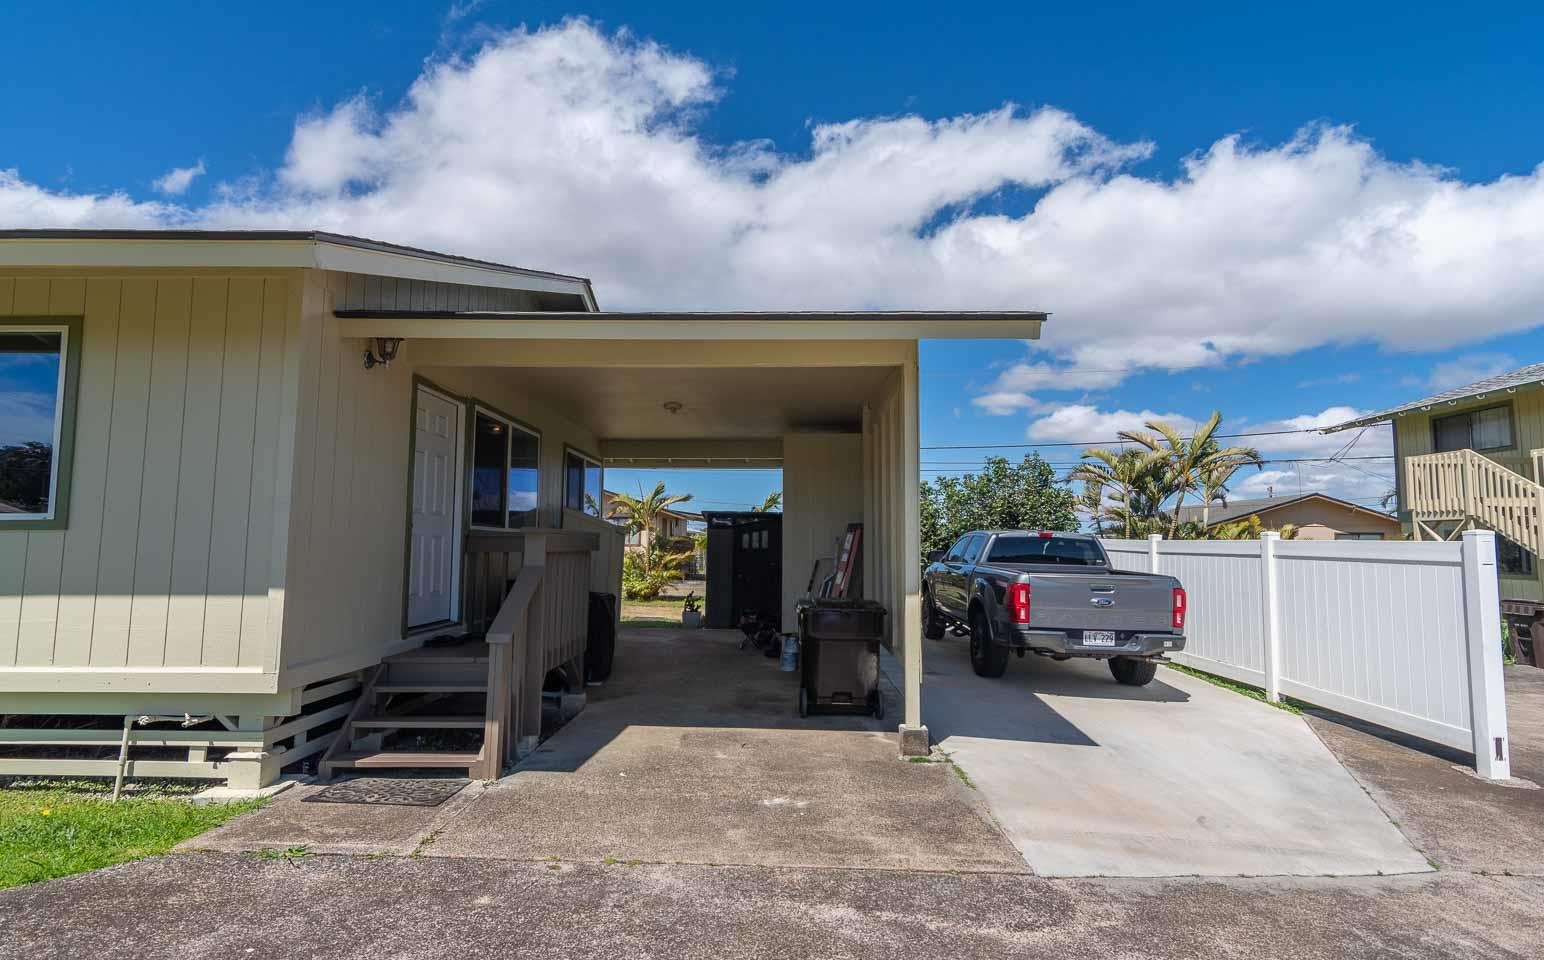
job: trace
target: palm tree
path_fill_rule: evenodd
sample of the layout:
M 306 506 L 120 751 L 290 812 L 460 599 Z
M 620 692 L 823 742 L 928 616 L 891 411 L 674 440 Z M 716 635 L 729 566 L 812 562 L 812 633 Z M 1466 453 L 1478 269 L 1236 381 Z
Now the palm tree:
M 1105 515 L 1120 522 L 1123 537 L 1130 538 L 1144 516 L 1152 485 L 1165 460 L 1162 456 L 1139 450 L 1115 450 L 1092 448 L 1083 452 L 1084 461 L 1070 472 L 1069 479 L 1096 486 L 1102 496 L 1108 489 L 1111 505 L 1104 509 Z
M 1205 475 L 1210 474 L 1213 481 L 1220 477 L 1224 483 L 1239 469 L 1248 464 L 1264 465 L 1257 449 L 1239 446 L 1222 448 L 1214 436 L 1221 420 L 1220 412 L 1214 411 L 1210 418 L 1186 437 L 1170 425 L 1161 421 L 1149 421 L 1144 424 L 1147 431 L 1122 431 L 1117 435 L 1123 440 L 1136 443 L 1153 455 L 1164 458 L 1171 490 L 1175 500 L 1167 533 L 1172 539 L 1180 522 L 1180 510 L 1187 494 L 1203 487 Z
M 1104 486 L 1093 480 L 1085 480 L 1082 493 L 1077 497 L 1077 505 L 1088 512 L 1094 525 L 1096 537 L 1104 538 L 1104 521 L 1107 515 L 1107 511 L 1104 501 Z
M 752 512 L 759 512 L 764 513 L 780 511 L 782 502 L 783 493 L 780 491 L 769 493 L 761 505 L 752 508 Z
M 639 533 L 645 558 L 651 554 L 653 534 L 660 514 L 669 509 L 692 499 L 692 494 L 667 494 L 665 482 L 661 480 L 649 494 L 645 495 L 640 484 L 638 496 L 614 494 L 607 519 L 622 520 L 629 533 Z

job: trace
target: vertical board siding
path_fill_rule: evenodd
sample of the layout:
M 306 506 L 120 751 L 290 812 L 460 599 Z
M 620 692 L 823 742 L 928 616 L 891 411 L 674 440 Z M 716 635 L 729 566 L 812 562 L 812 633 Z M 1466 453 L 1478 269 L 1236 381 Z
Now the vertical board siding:
M 16 663 L 51 662 L 59 607 L 58 598 L 61 581 L 65 530 L 38 530 L 28 534 L 15 659 Z M 78 279 L 56 281 L 34 280 L 18 285 L 15 295 L 14 308 L 18 314 L 37 314 L 80 317 L 84 307 L 84 282 Z
M 29 531 L 0 532 L 0 666 L 14 664 L 16 660 L 29 536 Z M 14 303 L 18 281 L 4 278 L 0 283 L 0 315 L 6 316 L 15 315 Z
M 0 532 L 0 667 L 182 668 L 251 666 L 272 658 L 255 643 L 243 661 L 242 641 L 249 626 L 260 635 L 266 624 L 272 579 L 266 567 L 276 513 L 276 491 L 288 281 L 282 277 L 179 276 L 0 277 L 0 315 L 83 317 L 76 425 L 67 529 Z
M 110 478 L 108 472 L 111 414 L 116 386 L 116 367 L 122 282 L 112 278 L 94 278 L 87 282 L 84 305 L 84 352 L 81 363 L 69 527 L 65 534 L 65 547 L 59 589 L 59 616 L 51 663 L 77 665 L 90 664 L 97 601 L 98 573 L 105 505 Z
M 863 438 L 857 434 L 789 434 L 783 438 L 783 495 L 782 565 L 783 575 L 782 619 L 785 631 L 797 629 L 796 602 L 804 594 L 811 568 L 818 558 L 835 556 L 835 542 L 844 534 L 848 523 L 863 521 Z
M 1187 654 L 1229 664 L 1263 676 L 1264 666 L 1263 646 L 1257 640 L 1263 633 L 1263 602 L 1259 566 L 1260 542 L 1199 541 L 1186 543 L 1165 543 L 1159 555 L 1158 573 L 1177 577 L 1186 588 L 1188 607 L 1185 630 Z
M 127 660 L 130 667 L 165 666 L 171 581 L 171 565 L 186 397 L 191 325 L 191 279 L 160 280 L 156 297 L 145 448 L 142 469 L 140 519 L 136 548 Z

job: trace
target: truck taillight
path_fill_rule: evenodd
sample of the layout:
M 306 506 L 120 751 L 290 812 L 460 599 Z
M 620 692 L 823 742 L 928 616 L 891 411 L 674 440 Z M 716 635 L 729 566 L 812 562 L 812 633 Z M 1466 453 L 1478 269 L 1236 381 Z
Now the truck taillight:
M 1184 629 L 1187 603 L 1185 590 L 1180 587 L 1174 587 L 1172 595 L 1172 626 L 1176 629 Z
M 1010 585 L 1007 597 L 1007 604 L 1011 620 L 1016 623 L 1023 624 L 1029 624 L 1031 616 L 1031 589 L 1029 583 L 1015 583 Z

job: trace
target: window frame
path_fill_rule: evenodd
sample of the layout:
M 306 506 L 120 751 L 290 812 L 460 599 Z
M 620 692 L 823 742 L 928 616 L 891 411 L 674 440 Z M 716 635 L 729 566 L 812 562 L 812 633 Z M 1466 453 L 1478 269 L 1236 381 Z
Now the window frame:
M 503 512 L 504 525 L 495 526 L 473 523 L 473 477 L 475 468 L 476 417 L 481 414 L 501 422 L 509 429 L 522 431 L 536 440 L 537 503 L 535 528 L 540 526 L 542 469 L 541 461 L 542 435 L 540 430 L 475 398 L 467 400 L 470 412 L 466 419 L 465 520 L 467 530 L 498 533 L 531 529 L 531 527 L 509 527 L 508 481 L 512 457 L 512 443 L 506 442 L 503 478 L 505 501 Z
M 1485 412 L 1500 409 L 1506 411 L 1509 443 L 1501 446 L 1483 447 L 1468 446 L 1460 449 L 1470 449 L 1480 452 L 1511 450 L 1518 448 L 1518 438 L 1514 405 L 1509 401 L 1433 416 L 1430 423 L 1432 451 L 1437 452 L 1452 452 L 1439 449 L 1439 423 L 1461 417 L 1469 418 L 1469 438 L 1471 445 L 1474 437 L 1473 417 Z
M 7 332 L 57 332 L 61 334 L 60 382 L 56 404 L 53 459 L 49 495 L 48 514 L 6 514 L 17 519 L 0 519 L 0 530 L 62 530 L 68 527 L 81 361 L 83 350 L 83 316 L 17 316 L 0 318 L 0 330 Z
M 583 482 L 581 478 L 580 507 L 569 507 L 568 492 L 568 483 L 569 477 L 568 460 L 570 456 L 578 457 L 588 465 L 592 465 L 600 471 L 601 477 L 596 499 L 598 514 L 592 518 L 604 520 L 604 464 L 600 458 L 590 454 L 580 448 L 565 443 L 562 470 L 563 479 L 562 508 L 566 511 L 570 510 L 589 516 L 583 508 Z

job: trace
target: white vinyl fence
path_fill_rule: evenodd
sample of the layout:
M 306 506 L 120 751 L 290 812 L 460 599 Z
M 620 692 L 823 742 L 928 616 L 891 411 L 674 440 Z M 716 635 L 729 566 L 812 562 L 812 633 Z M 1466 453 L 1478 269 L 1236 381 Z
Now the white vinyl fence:
M 1492 779 L 1510 776 L 1494 533 L 1469 530 L 1461 542 L 1295 541 L 1268 532 L 1258 541 L 1102 540 L 1115 568 L 1176 576 L 1187 591 L 1186 651 L 1170 655 L 1175 662 L 1263 688 L 1272 702 L 1285 695 L 1435 742 L 1474 752 L 1477 772 Z

